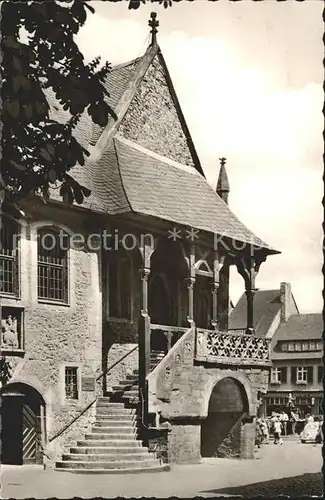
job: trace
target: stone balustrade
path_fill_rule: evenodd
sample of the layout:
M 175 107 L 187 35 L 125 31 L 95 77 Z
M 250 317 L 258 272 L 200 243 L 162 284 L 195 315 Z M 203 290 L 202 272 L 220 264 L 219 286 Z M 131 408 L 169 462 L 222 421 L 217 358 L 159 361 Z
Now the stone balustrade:
M 198 328 L 196 331 L 196 350 L 195 359 L 198 361 L 236 365 L 266 365 L 270 364 L 269 353 L 269 342 L 267 339 L 241 333 L 230 332 L 226 333 Z

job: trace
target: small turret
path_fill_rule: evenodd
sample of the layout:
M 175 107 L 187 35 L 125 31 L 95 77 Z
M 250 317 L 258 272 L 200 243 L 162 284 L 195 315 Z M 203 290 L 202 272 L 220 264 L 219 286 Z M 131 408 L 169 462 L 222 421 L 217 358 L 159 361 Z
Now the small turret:
M 227 204 L 228 204 L 228 197 L 230 190 L 228 178 L 225 165 L 226 163 L 226 158 L 220 158 L 220 168 L 216 191 L 217 193 L 223 201 Z

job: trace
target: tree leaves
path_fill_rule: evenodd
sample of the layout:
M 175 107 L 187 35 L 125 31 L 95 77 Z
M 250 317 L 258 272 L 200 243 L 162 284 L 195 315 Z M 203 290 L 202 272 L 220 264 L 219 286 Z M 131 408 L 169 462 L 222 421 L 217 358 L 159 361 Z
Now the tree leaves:
M 70 170 L 77 164 L 83 167 L 88 151 L 75 139 L 74 134 L 82 113 L 87 110 L 93 122 L 102 127 L 107 125 L 109 116 L 116 117 L 114 112 L 105 101 L 108 93 L 103 83 L 111 68 L 108 62 L 100 66 L 100 57 L 87 65 L 75 42 L 74 35 L 85 22 L 88 14 L 95 10 L 83 0 L 74 0 L 69 7 L 63 7 L 55 2 L 18 2 L 5 0 L 1 4 L 1 46 L 2 54 L 1 69 L 4 76 L 1 89 L 3 130 L 1 139 L 2 151 L 2 167 L 1 172 L 7 193 L 14 197 L 22 197 L 31 192 L 41 194 L 44 199 L 48 199 L 48 186 L 58 182 L 62 183 L 60 192 L 66 203 L 70 204 L 74 201 L 80 204 L 90 193 L 89 189 L 80 185 L 69 176 Z M 60 123 L 52 118 L 47 100 L 48 89 L 52 89 L 60 105 L 71 114 L 65 123 Z M 28 43 L 22 43 L 19 36 L 22 27 L 28 34 Z

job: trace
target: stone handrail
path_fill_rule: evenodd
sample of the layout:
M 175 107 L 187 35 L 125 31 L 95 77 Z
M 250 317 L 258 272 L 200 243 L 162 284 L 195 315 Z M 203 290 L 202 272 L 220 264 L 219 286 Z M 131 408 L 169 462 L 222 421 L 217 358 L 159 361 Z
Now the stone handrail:
M 195 326 L 192 326 L 185 331 L 168 352 L 162 360 L 147 377 L 148 383 L 148 399 L 149 413 L 158 413 L 161 409 L 157 397 L 159 393 L 168 391 L 173 378 L 173 372 L 174 368 L 180 366 L 183 362 L 193 364 L 194 354 L 194 338 Z
M 267 339 L 240 333 L 237 334 L 206 330 L 198 328 L 196 332 L 196 350 L 195 359 L 199 361 L 212 362 L 218 362 L 228 364 L 260 364 L 264 365 L 270 363 L 269 352 L 269 340 Z

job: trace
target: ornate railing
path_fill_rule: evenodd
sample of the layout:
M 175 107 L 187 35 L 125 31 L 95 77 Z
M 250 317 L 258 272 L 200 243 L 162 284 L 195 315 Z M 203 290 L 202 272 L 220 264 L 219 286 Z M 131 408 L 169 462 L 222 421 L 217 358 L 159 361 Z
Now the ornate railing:
M 226 364 L 269 364 L 269 340 L 245 334 L 223 333 L 215 331 L 200 329 L 196 329 L 196 360 L 210 362 Z
M 24 307 L 8 306 L 1 306 L 1 352 L 4 354 L 11 355 L 20 354 L 24 352 Z
M 229 329 L 228 332 L 228 334 L 239 334 L 241 335 L 246 333 L 246 329 Z
M 151 351 L 164 351 L 166 355 L 173 346 L 184 334 L 189 328 L 174 326 L 170 326 L 154 324 L 150 324 L 150 347 Z

